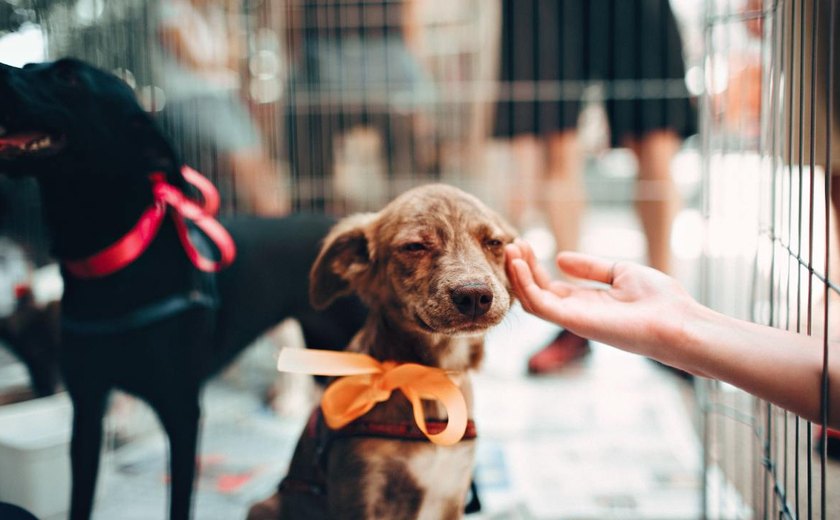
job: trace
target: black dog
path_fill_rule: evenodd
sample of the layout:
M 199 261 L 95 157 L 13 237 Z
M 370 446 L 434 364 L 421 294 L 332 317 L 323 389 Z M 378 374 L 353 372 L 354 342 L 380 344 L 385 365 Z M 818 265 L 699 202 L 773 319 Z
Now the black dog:
M 308 271 L 331 222 L 327 217 L 298 215 L 282 219 L 236 218 L 221 221 L 236 244 L 237 256 L 233 264 L 216 274 L 201 271 L 189 260 L 170 209 L 149 247 L 137 259 L 112 274 L 90 278 L 73 275 L 68 267 L 73 261 L 90 257 L 124 238 L 153 203 L 152 172 L 163 172 L 166 183 L 189 195 L 192 191 L 182 174 L 180 161 L 152 119 L 139 106 L 131 89 L 116 77 L 78 61 L 67 58 L 53 63 L 29 65 L 21 69 L 0 65 L 0 171 L 13 176 L 33 175 L 40 185 L 46 221 L 51 234 L 53 254 L 61 261 L 65 287 L 62 302 L 61 367 L 63 380 L 75 407 L 71 448 L 73 488 L 70 519 L 90 517 L 102 436 L 101 423 L 109 390 L 118 387 L 144 399 L 155 409 L 169 437 L 171 474 L 170 518 L 184 519 L 190 516 L 199 423 L 199 391 L 203 383 L 264 331 L 288 316 L 300 320 L 308 347 L 333 348 L 344 346 L 363 322 L 365 310 L 356 300 L 346 300 L 321 313 L 308 307 Z M 192 229 L 191 235 L 205 255 L 219 252 Z

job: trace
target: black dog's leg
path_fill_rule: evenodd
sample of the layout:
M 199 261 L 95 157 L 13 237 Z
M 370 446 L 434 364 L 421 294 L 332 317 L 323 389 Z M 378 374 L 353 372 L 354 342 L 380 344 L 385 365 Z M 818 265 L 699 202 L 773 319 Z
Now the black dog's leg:
M 196 458 L 198 450 L 199 418 L 200 420 L 199 391 L 197 387 L 192 390 L 184 390 L 170 396 L 166 403 L 154 403 L 164 428 L 168 434 L 170 446 L 170 520 L 188 520 L 191 507 L 191 499 L 194 487 L 196 468 Z
M 71 499 L 70 520 L 86 520 L 90 518 L 93 505 L 94 493 L 98 472 L 102 438 L 102 423 L 108 390 L 103 387 L 95 388 L 89 386 L 80 391 L 69 388 L 74 407 L 73 427 L 71 445 L 72 492 Z

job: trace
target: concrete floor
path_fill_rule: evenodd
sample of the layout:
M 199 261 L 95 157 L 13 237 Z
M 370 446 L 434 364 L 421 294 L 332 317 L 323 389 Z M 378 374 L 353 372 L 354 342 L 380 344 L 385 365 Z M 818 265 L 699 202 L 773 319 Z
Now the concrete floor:
M 526 356 L 555 330 L 517 308 L 489 339 L 486 365 L 474 376 L 477 404 L 476 414 L 480 437 L 477 476 L 484 512 L 474 519 L 636 518 L 672 520 L 697 518 L 699 509 L 700 457 L 699 444 L 683 395 L 685 383 L 651 362 L 597 344 L 590 356 L 560 375 L 536 378 L 524 376 Z M 209 386 L 204 400 L 207 411 L 203 428 L 202 467 L 196 504 L 196 519 L 205 520 L 242 518 L 249 504 L 270 493 L 281 476 L 305 416 L 303 408 L 281 419 L 264 407 L 251 390 L 241 385 L 253 369 L 240 367 Z M 165 443 L 159 435 L 153 434 L 110 453 L 105 463 L 105 479 L 94 519 L 123 520 L 162 518 L 165 506 Z

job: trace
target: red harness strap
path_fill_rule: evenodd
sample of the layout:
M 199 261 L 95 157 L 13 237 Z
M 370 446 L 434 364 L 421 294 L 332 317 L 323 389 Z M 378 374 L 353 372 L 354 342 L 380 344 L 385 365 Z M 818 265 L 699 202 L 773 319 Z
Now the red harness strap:
M 177 188 L 166 182 L 164 174 L 159 171 L 150 175 L 154 202 L 142 215 L 130 231 L 116 242 L 90 257 L 77 260 L 63 261 L 68 272 L 79 278 L 95 278 L 107 276 L 124 268 L 137 259 L 151 244 L 158 232 L 169 207 L 179 238 L 188 257 L 196 268 L 205 272 L 216 272 L 232 264 L 236 254 L 235 244 L 226 229 L 213 217 L 219 208 L 219 195 L 212 183 L 193 169 L 183 166 L 181 172 L 185 179 L 200 191 L 204 202 L 200 205 L 188 198 Z M 203 256 L 191 241 L 185 219 L 191 221 L 210 238 L 220 252 L 220 260 L 216 261 Z
M 306 429 L 307 435 L 314 438 L 320 437 L 325 432 L 328 442 L 336 438 L 357 437 L 369 437 L 388 438 L 396 440 L 417 441 L 429 442 L 428 436 L 421 431 L 414 421 L 382 422 L 367 420 L 362 417 L 351 422 L 341 428 L 334 430 L 326 427 L 320 407 L 316 407 L 310 415 L 307 422 Z M 426 423 L 428 432 L 432 434 L 440 433 L 446 427 L 447 421 L 435 419 L 427 419 Z M 473 440 L 477 438 L 477 429 L 474 421 L 469 418 L 462 440 Z

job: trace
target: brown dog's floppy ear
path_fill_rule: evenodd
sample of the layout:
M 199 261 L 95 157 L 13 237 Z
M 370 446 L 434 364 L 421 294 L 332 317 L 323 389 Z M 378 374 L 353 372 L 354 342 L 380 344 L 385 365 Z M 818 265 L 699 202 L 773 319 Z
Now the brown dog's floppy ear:
M 324 309 L 337 298 L 349 294 L 352 290 L 353 281 L 366 273 L 371 261 L 366 232 L 376 217 L 376 213 L 362 213 L 347 217 L 336 224 L 326 238 L 321 250 L 310 271 L 310 285 L 309 292 L 311 305 L 317 309 Z

